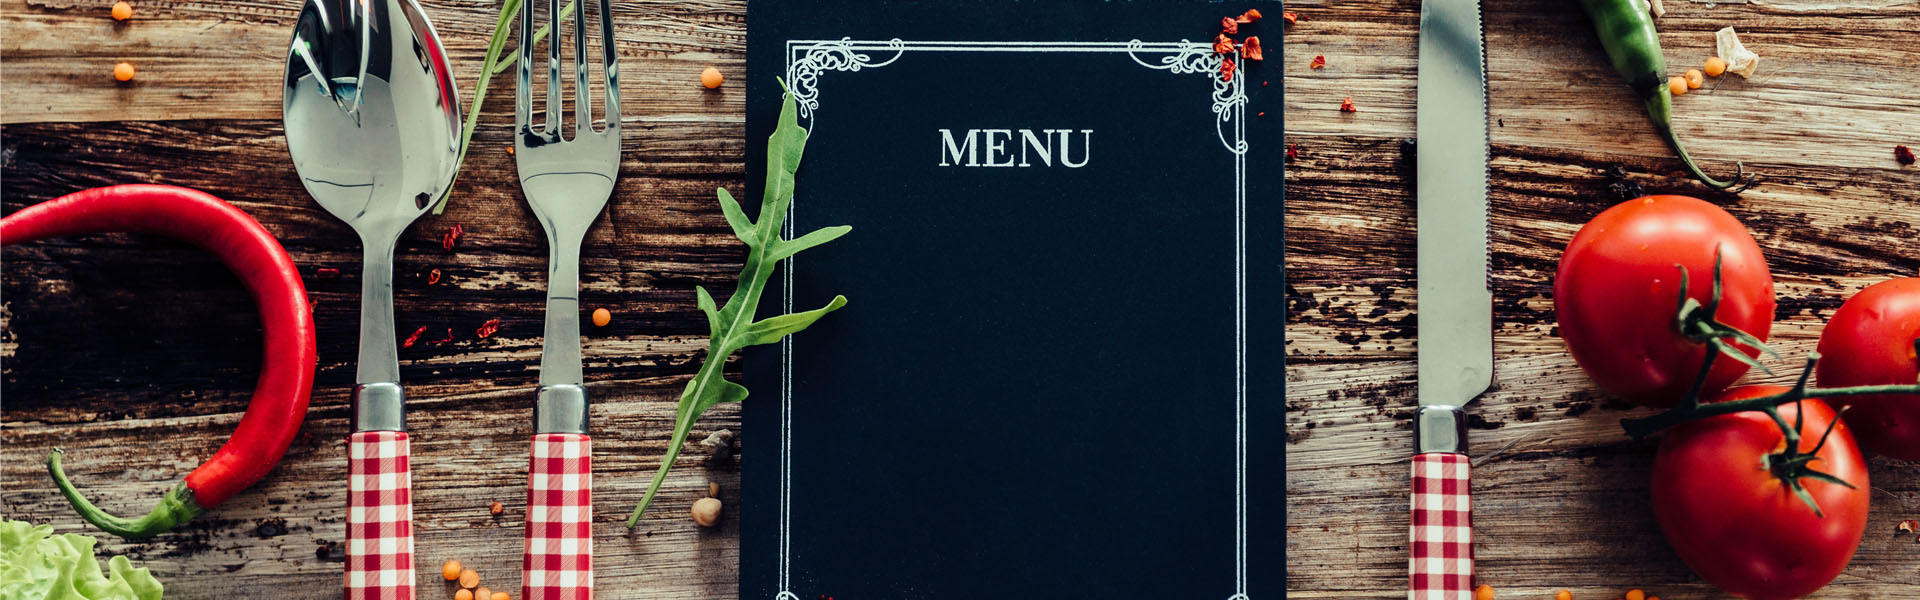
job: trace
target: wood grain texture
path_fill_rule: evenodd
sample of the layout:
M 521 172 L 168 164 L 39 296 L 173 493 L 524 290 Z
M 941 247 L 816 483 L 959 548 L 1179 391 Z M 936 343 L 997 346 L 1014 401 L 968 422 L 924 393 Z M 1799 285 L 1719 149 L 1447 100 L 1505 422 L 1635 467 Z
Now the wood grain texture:
M 1772 335 L 1785 355 L 1796 358 L 1814 350 L 1822 322 L 1853 292 L 1883 279 L 1920 273 L 1920 172 L 1892 160 L 1893 145 L 1920 143 L 1919 5 L 1910 2 L 1666 3 L 1670 13 L 1658 22 L 1671 69 L 1685 70 L 1712 54 L 1712 31 L 1733 24 L 1763 60 L 1755 78 L 1723 77 L 1676 101 L 1677 128 L 1710 172 L 1729 174 L 1736 159 L 1766 177 L 1761 186 L 1738 196 L 1712 193 L 1689 181 L 1609 66 L 1576 2 L 1487 0 L 1485 8 L 1491 117 L 1492 284 L 1495 294 L 1496 387 L 1472 408 L 1477 572 L 1505 598 L 1547 598 L 1567 588 L 1578 598 L 1613 598 L 1636 586 L 1669 599 L 1726 597 L 1690 573 L 1665 545 L 1650 512 L 1648 478 L 1656 442 L 1633 442 L 1620 433 L 1618 419 L 1645 414 L 1597 390 L 1572 361 L 1553 326 L 1552 278 L 1561 250 L 1583 222 L 1637 190 L 1694 194 L 1724 206 L 1751 228 L 1770 260 L 1780 300 Z M 1288 169 L 1288 596 L 1295 598 L 1405 598 L 1408 466 L 1415 381 L 1413 146 L 1402 143 L 1413 135 L 1418 2 L 1290 2 L 1307 20 L 1291 28 L 1285 39 L 1289 141 L 1299 153 Z M 1920 598 L 1920 543 L 1893 531 L 1900 519 L 1920 518 L 1920 466 L 1876 457 L 1871 465 L 1873 506 L 1866 539 L 1847 571 L 1817 598 Z M 1360 112 L 1340 113 L 1337 106 L 1350 95 Z M 1749 382 L 1787 382 L 1781 376 L 1750 375 Z M 1314 56 L 1326 56 L 1325 70 L 1307 68 Z
M 104 548 L 150 565 L 174 598 L 338 597 L 342 565 L 346 418 L 357 332 L 360 251 L 351 231 L 310 201 L 290 166 L 279 121 L 282 56 L 299 3 L 236 1 L 139 2 L 135 22 L 117 25 L 104 16 L 109 2 L 6 2 L 0 4 L 4 120 L 0 176 L 6 212 L 81 188 L 148 181 L 200 188 L 230 201 L 261 221 L 288 248 L 306 280 L 319 332 L 319 373 L 308 423 L 282 463 L 262 482 L 175 533 L 134 544 L 106 536 Z M 586 376 L 594 402 L 597 582 L 603 598 L 725 598 L 738 594 L 738 461 L 706 462 L 699 447 L 684 454 L 642 524 L 631 533 L 622 525 L 664 453 L 679 392 L 704 355 L 704 318 L 693 308 L 694 285 L 727 291 L 743 254 L 717 210 L 716 186 L 743 193 L 744 148 L 741 88 L 703 89 L 698 71 L 714 64 L 738 82 L 744 59 L 744 2 L 616 2 L 626 126 L 620 182 L 608 210 L 591 230 L 582 254 L 582 306 L 611 308 L 613 323 L 585 331 Z M 65 447 L 76 482 L 111 513 L 136 515 L 225 440 L 243 410 L 258 366 L 259 328 L 246 290 L 214 258 L 178 242 L 144 235 L 100 235 L 6 247 L 0 319 L 0 383 L 6 402 L 0 434 L 0 509 L 6 516 L 97 535 L 55 493 L 40 461 L 53 446 Z M 396 263 L 396 319 L 403 333 L 427 326 L 422 343 L 400 351 L 413 431 L 415 513 L 422 598 L 449 597 L 437 570 L 441 560 L 458 559 L 482 572 L 483 584 L 518 595 L 528 449 L 545 292 L 546 248 L 517 184 L 508 148 L 512 84 L 497 78 L 447 214 L 420 220 L 403 237 Z M 496 10 L 491 2 L 426 2 L 468 99 Z M 719 482 L 726 507 L 720 527 L 700 529 L 686 515 L 709 481 Z M 692 437 L 740 428 L 737 405 L 708 413 Z M 121 59 L 142 69 L 134 84 L 119 87 L 99 74 Z M 466 230 L 455 252 L 442 252 L 440 238 L 455 223 Z M 499 333 L 481 340 L 474 330 L 493 317 L 503 321 Z M 487 514 L 493 500 L 507 507 L 499 518 Z M 424 276 L 437 267 L 444 277 L 430 286 Z

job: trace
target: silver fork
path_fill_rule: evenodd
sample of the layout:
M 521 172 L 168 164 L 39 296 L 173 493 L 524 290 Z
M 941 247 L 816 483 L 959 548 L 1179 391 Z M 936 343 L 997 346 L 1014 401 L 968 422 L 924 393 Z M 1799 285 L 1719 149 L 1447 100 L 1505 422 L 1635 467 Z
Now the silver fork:
M 522 598 L 592 598 L 591 465 L 587 393 L 583 386 L 579 316 L 578 251 L 588 228 L 603 209 L 613 189 L 620 161 L 620 124 L 618 72 L 608 0 L 598 0 L 607 114 L 605 128 L 595 132 L 586 45 L 586 7 L 572 13 L 574 122 L 570 135 L 564 135 L 560 0 L 547 0 L 547 14 L 555 18 L 547 54 L 547 86 L 543 124 L 532 124 L 531 94 L 535 0 L 527 0 L 521 4 L 514 143 L 517 169 L 526 198 L 546 233 L 550 256 L 544 338 L 534 416 L 535 428 L 531 451 Z

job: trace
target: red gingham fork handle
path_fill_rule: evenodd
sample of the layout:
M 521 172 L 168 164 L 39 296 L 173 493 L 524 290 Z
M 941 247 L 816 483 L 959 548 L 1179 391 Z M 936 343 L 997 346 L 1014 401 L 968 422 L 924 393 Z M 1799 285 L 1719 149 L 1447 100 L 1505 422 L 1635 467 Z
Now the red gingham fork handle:
M 553 433 L 535 435 L 532 441 L 523 568 L 522 600 L 591 600 L 593 581 L 592 561 L 591 450 L 589 435 Z
M 1467 455 L 1435 452 L 1416 455 L 1412 461 L 1411 525 L 1410 532 L 1410 600 L 1470 600 L 1473 596 L 1473 570 L 1469 476 L 1470 464 Z
M 412 600 L 414 596 L 413 536 L 411 531 L 410 446 L 408 433 L 391 431 L 352 432 L 348 439 L 349 473 L 345 600 Z

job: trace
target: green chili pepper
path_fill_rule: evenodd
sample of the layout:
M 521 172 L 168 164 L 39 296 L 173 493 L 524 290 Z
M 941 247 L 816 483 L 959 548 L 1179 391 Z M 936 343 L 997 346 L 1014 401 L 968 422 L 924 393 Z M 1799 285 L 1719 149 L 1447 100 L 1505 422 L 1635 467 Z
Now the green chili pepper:
M 1708 176 L 1697 166 L 1672 129 L 1672 109 L 1671 94 L 1667 86 L 1666 65 L 1654 24 L 1642 0 L 1581 0 L 1581 4 L 1595 25 L 1597 35 L 1613 66 L 1642 100 L 1659 133 L 1676 153 L 1691 173 L 1711 188 L 1718 190 L 1740 185 L 1740 192 L 1753 184 L 1754 177 L 1746 173 L 1743 165 L 1737 164 L 1739 171 L 1733 181 L 1721 181 Z

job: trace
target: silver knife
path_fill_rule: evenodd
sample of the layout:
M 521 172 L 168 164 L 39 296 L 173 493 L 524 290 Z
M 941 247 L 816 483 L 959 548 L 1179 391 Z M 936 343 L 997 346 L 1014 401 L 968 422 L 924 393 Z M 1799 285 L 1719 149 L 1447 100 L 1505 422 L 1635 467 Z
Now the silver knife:
M 1488 136 L 1483 31 L 1478 0 L 1422 0 L 1417 87 L 1417 238 L 1418 408 L 1416 412 L 1411 505 L 1409 584 L 1410 600 L 1464 600 L 1472 597 L 1473 571 L 1465 405 L 1488 389 L 1492 378 L 1492 302 L 1488 282 Z

